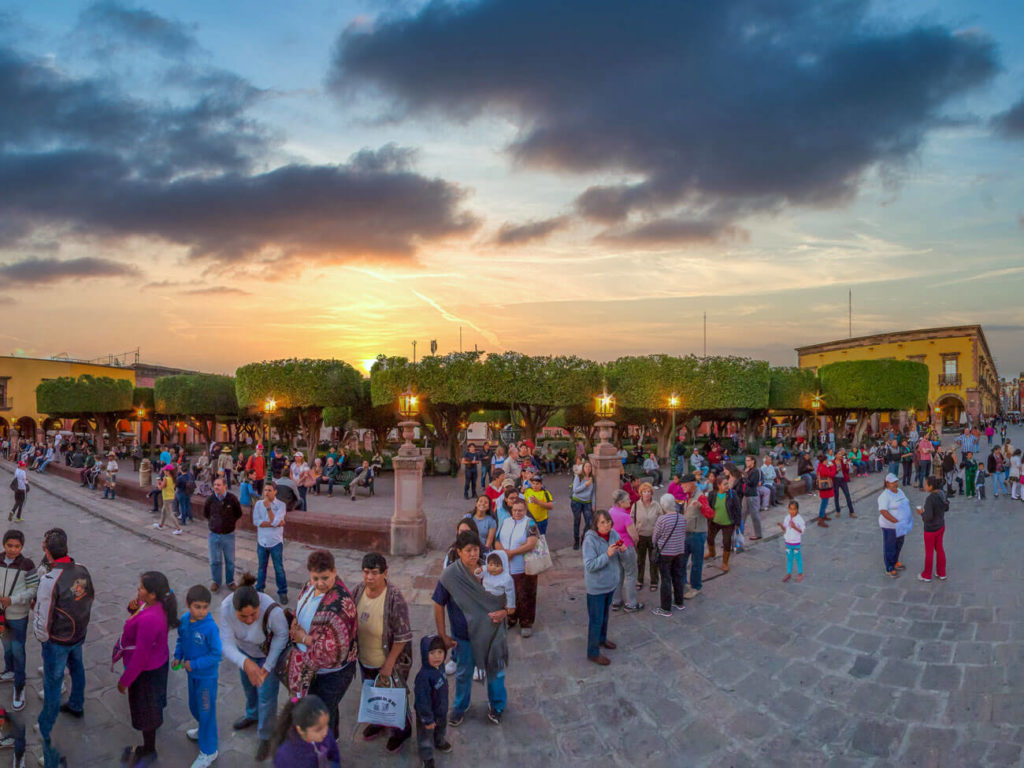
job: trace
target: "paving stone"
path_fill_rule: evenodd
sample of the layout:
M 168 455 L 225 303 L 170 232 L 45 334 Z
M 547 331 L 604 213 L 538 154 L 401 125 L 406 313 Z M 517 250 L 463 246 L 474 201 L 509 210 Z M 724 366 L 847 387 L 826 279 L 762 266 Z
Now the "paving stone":
M 956 730 L 916 725 L 910 727 L 905 740 L 905 746 L 900 755 L 900 764 L 913 768 L 927 768 L 948 764 L 952 756 L 952 751 L 957 741 L 958 734 Z
M 921 679 L 920 684 L 921 689 L 950 691 L 959 689 L 961 680 L 961 668 L 955 665 L 939 664 L 927 664 Z
M 1004 766 L 1019 765 L 1021 760 L 1021 753 L 1022 749 L 1020 745 L 1016 744 L 997 743 L 992 744 L 985 757 L 987 764 L 991 766 Z
M 853 650 L 865 653 L 873 653 L 879 650 L 882 643 L 883 638 L 878 635 L 861 632 L 852 632 L 847 642 L 847 646 Z
M 953 662 L 959 664 L 972 664 L 987 665 L 992 663 L 993 653 L 993 649 L 990 643 L 977 641 L 973 642 L 966 641 L 957 643 L 954 655 Z
M 881 684 L 904 688 L 913 688 L 922 672 L 923 665 L 910 661 L 898 659 L 888 659 L 876 675 L 875 680 Z
M 897 723 L 868 720 L 863 720 L 857 726 L 853 734 L 852 747 L 865 754 L 881 758 L 888 758 L 896 752 L 905 730 L 905 725 Z
M 862 678 L 869 677 L 878 665 L 878 659 L 874 657 L 865 655 L 859 655 L 855 660 L 849 671 L 850 675 L 856 678 Z
M 940 718 L 945 708 L 945 699 L 942 693 L 911 690 L 898 691 L 896 700 L 891 711 L 892 717 L 910 722 L 923 723 L 934 722 Z
M 951 662 L 955 648 L 955 644 L 947 642 L 940 642 L 925 642 L 920 644 L 917 651 L 917 661 L 936 663 L 947 663 Z

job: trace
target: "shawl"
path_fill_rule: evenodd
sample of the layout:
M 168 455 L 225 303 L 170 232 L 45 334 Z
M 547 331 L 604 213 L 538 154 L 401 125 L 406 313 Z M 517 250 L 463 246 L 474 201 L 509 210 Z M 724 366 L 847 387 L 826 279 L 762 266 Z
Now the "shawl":
M 311 623 L 309 632 L 310 638 L 305 653 L 293 646 L 288 662 L 287 686 L 293 696 L 304 696 L 319 669 L 328 669 L 345 666 L 358 657 L 356 627 L 357 617 L 355 603 L 340 578 L 336 578 L 335 584 L 325 593 Z M 299 600 L 314 587 L 307 584 L 300 594 Z
M 505 668 L 508 660 L 507 631 L 505 621 L 494 623 L 488 613 L 505 609 L 505 596 L 490 595 L 460 561 L 455 561 L 442 572 L 440 582 L 466 617 L 475 666 L 484 669 L 490 680 Z

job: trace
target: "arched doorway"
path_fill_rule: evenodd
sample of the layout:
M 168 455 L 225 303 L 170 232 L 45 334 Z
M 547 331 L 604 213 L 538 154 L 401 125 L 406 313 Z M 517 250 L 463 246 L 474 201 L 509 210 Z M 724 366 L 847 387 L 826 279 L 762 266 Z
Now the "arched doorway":
M 934 405 L 936 421 L 944 428 L 958 428 L 960 425 L 960 420 L 966 405 L 962 398 L 953 394 L 948 394 L 941 397 Z
M 55 433 L 63 429 L 63 420 L 58 418 L 48 417 L 43 421 L 43 429 L 45 433 L 55 432 Z
M 72 430 L 75 435 L 81 435 L 79 434 L 87 435 L 91 434 L 92 428 L 88 420 L 82 419 L 77 419 L 72 426 Z
M 34 441 L 36 440 L 36 424 L 35 420 L 29 417 L 23 417 L 17 420 L 16 425 L 17 432 L 22 439 Z

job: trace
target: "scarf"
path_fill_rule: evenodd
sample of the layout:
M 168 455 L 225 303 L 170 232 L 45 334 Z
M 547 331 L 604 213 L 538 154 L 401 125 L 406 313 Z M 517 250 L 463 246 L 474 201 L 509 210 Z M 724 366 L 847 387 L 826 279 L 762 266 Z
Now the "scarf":
M 505 621 L 494 623 L 488 614 L 505 608 L 505 596 L 490 595 L 459 560 L 450 565 L 441 573 L 440 582 L 466 617 L 475 666 L 484 669 L 490 679 L 504 669 L 508 660 L 507 631 Z

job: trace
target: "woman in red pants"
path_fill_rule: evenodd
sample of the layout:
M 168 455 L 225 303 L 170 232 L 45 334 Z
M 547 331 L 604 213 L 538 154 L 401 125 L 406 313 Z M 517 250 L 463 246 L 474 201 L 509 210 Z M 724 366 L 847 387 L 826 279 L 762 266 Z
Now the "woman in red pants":
M 932 476 L 925 479 L 925 487 L 928 493 L 924 506 L 917 509 L 918 513 L 923 519 L 925 557 L 924 570 L 917 578 L 922 581 L 928 582 L 932 581 L 933 553 L 936 560 L 936 571 L 939 579 L 944 581 L 947 577 L 946 570 L 946 558 L 943 546 L 944 526 L 944 515 L 948 508 L 948 502 L 939 490 L 940 482 Z

